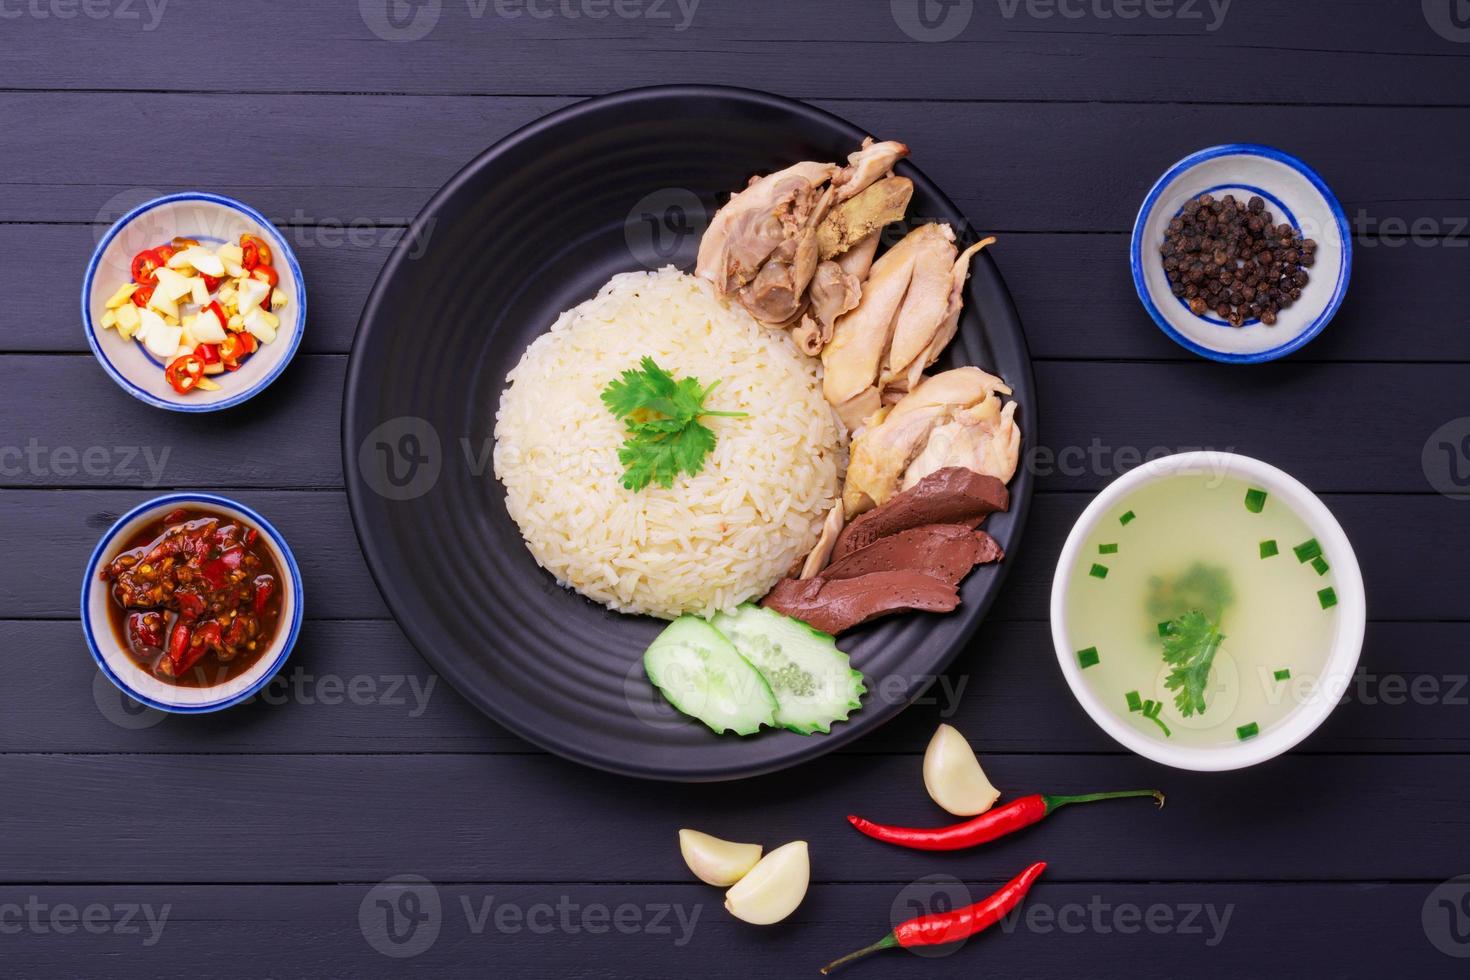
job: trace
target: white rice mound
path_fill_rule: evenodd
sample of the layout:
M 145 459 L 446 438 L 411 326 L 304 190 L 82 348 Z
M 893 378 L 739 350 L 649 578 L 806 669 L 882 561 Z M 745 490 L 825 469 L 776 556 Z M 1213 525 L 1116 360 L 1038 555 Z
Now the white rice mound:
M 687 612 L 708 616 L 764 594 L 815 544 L 821 523 L 838 496 L 843 450 L 837 424 L 820 390 L 818 361 L 799 352 L 786 332 L 764 328 L 743 309 L 724 305 L 704 281 L 669 268 L 615 276 L 594 298 L 566 312 L 529 346 L 508 380 L 496 418 L 494 468 L 507 493 L 508 508 L 535 559 L 561 583 L 615 610 L 671 618 Z M 678 378 L 695 377 L 703 386 L 719 381 L 705 404 L 710 410 L 747 412 L 746 418 L 703 418 L 718 438 L 698 475 L 680 474 L 670 489 L 653 484 L 638 492 L 624 489 L 618 454 L 626 430 L 599 399 L 607 385 L 646 356 Z

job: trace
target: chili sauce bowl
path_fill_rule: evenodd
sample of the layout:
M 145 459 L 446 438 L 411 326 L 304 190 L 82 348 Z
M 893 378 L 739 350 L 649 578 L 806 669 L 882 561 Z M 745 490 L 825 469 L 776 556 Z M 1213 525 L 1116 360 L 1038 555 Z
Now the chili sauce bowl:
M 1322 501 L 1298 480 L 1265 462 L 1229 452 L 1189 452 L 1152 460 L 1117 479 L 1092 500 L 1071 530 L 1058 561 L 1051 594 L 1050 619 L 1056 654 L 1063 675 L 1082 708 L 1105 733 L 1131 751 L 1162 764 L 1193 771 L 1231 770 L 1258 764 L 1288 751 L 1317 729 L 1340 701 L 1356 672 L 1366 626 L 1366 597 L 1360 569 L 1347 535 Z M 1207 615 L 1214 632 L 1201 688 L 1204 708 L 1183 711 L 1176 668 L 1201 662 L 1187 655 L 1170 663 L 1164 659 L 1167 630 L 1213 604 Z
M 1172 165 L 1149 191 L 1137 215 L 1131 239 L 1130 262 L 1134 286 L 1145 310 L 1166 335 L 1192 353 L 1217 361 L 1248 364 L 1271 361 L 1300 349 L 1324 330 L 1346 296 L 1352 264 L 1352 239 L 1342 207 L 1322 178 L 1298 158 L 1272 147 L 1250 144 L 1228 144 L 1197 151 Z M 1173 295 L 1159 252 L 1171 220 L 1180 214 L 1185 203 L 1207 191 L 1219 199 L 1230 193 L 1243 203 L 1254 195 L 1263 198 L 1276 223 L 1288 223 L 1303 236 L 1317 241 L 1316 262 L 1306 270 L 1310 278 L 1299 299 L 1277 312 L 1277 323 L 1269 326 L 1253 319 L 1236 328 L 1212 312 L 1197 317 L 1183 299 Z
M 119 518 L 99 541 L 87 564 L 81 591 L 81 623 L 88 647 L 100 671 L 119 689 L 138 703 L 167 712 L 195 714 L 221 710 L 248 700 L 272 679 L 288 658 L 296 642 L 302 622 L 304 593 L 299 568 L 284 538 L 263 516 L 238 502 L 213 494 L 181 492 L 168 494 L 141 504 Z M 281 614 L 272 642 L 252 667 L 220 684 L 207 687 L 173 685 L 152 675 L 132 657 L 115 633 L 110 616 L 113 602 L 108 585 L 100 577 L 102 568 L 124 550 L 124 544 L 148 524 L 177 508 L 193 506 L 226 514 L 259 531 L 281 574 Z
M 297 258 L 283 236 L 263 215 L 237 200 L 211 193 L 187 192 L 163 196 L 141 204 L 119 219 L 102 237 L 87 266 L 81 292 L 81 314 L 88 343 L 105 372 L 125 391 L 149 405 L 178 412 L 211 412 L 241 404 L 265 389 L 282 373 L 298 349 L 306 319 L 306 288 Z M 244 360 L 237 371 L 211 376 L 221 390 L 208 392 L 197 388 L 182 395 L 165 379 L 164 364 L 137 341 L 124 339 L 116 330 L 100 327 L 107 299 L 122 285 L 132 281 L 131 262 L 136 253 L 184 236 L 209 246 L 238 241 L 246 233 L 259 237 L 272 247 L 278 286 L 290 299 L 279 313 L 280 323 L 275 339 Z

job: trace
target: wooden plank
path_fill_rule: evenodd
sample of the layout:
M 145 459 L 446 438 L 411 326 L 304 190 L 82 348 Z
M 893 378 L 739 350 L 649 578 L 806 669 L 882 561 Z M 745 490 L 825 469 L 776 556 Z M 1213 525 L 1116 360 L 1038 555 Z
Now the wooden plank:
M 88 976 L 105 961 L 109 977 L 181 980 L 218 973 L 221 963 L 245 963 L 262 976 L 398 978 L 411 971 L 444 978 L 484 978 L 489 962 L 498 976 L 579 978 L 626 977 L 687 979 L 693 971 L 711 980 L 748 980 L 813 975 L 824 961 L 872 940 L 902 917 L 937 908 L 952 897 L 984 898 L 1012 868 L 996 861 L 963 883 L 946 875 L 910 884 L 817 884 L 789 921 L 758 933 L 724 913 L 720 891 L 694 883 L 589 885 L 411 882 L 425 918 L 415 926 L 399 912 L 400 946 L 386 940 L 389 912 L 409 909 L 404 886 L 374 882 L 321 885 L 53 885 L 0 888 L 0 908 L 9 909 L 17 934 L 0 936 L 0 947 L 14 976 Z M 1434 886 L 1421 884 L 1078 884 L 1065 881 L 1066 868 L 1054 863 L 1013 917 L 962 945 L 914 953 L 890 950 L 858 968 L 863 976 L 937 978 L 1070 976 L 1085 962 L 1088 976 L 1133 980 L 1146 962 L 1149 976 L 1227 975 L 1259 976 L 1267 949 L 1273 978 L 1362 977 L 1386 963 L 1406 977 L 1446 976 L 1452 961 L 1435 949 L 1420 926 L 1420 912 Z M 92 929 L 67 919 L 92 906 Z M 920 877 L 926 864 L 920 858 L 910 873 Z
M 143 709 L 115 690 L 86 657 L 78 624 L 71 621 L 0 621 L 0 649 L 22 651 L 27 662 L 47 664 L 46 670 L 18 671 L 10 683 L 11 707 L 0 719 L 0 752 L 187 753 L 205 747 L 213 753 L 363 753 L 528 752 L 536 751 L 472 709 L 426 665 L 392 622 L 309 621 L 289 665 L 254 703 L 207 717 L 181 718 Z M 959 727 L 982 752 L 1121 752 L 1075 705 L 1053 660 L 1050 632 L 1045 623 L 989 622 L 952 668 L 908 712 L 847 750 L 856 754 L 922 752 L 939 721 Z M 1470 623 L 1377 623 L 1370 625 L 1360 669 L 1346 689 L 1345 701 L 1300 752 L 1470 752 L 1470 684 L 1461 653 L 1470 643 Z M 893 696 L 885 677 L 868 676 L 868 704 Z
M 847 826 L 846 812 L 916 826 L 945 822 L 923 791 L 917 759 L 911 756 L 833 756 L 772 776 L 725 785 L 639 785 L 544 756 L 90 755 L 0 755 L 0 785 L 26 805 L 25 819 L 10 821 L 0 843 L 0 879 L 11 883 L 156 882 L 185 883 L 374 881 L 408 871 L 443 880 L 638 882 L 686 880 L 673 832 L 687 825 L 727 837 L 757 836 L 768 843 L 802 838 L 812 842 L 821 881 L 909 881 L 921 873 L 1001 876 L 1044 856 L 1072 881 L 1153 881 L 1440 880 L 1464 871 L 1464 836 L 1470 832 L 1470 789 L 1462 756 L 1294 756 L 1230 775 L 1173 771 L 1133 756 L 988 755 L 987 773 L 1010 792 L 1062 792 L 1158 786 L 1170 795 L 1163 811 L 1142 798 L 1061 811 L 1046 823 L 972 851 L 925 856 L 868 839 Z M 99 805 L 112 832 L 98 833 Z
M 1128 237 L 1122 234 L 1077 235 L 1015 232 L 1006 234 L 992 251 L 1020 310 L 1032 353 L 1038 358 L 1195 360 L 1153 326 L 1137 301 L 1127 269 Z M 1293 360 L 1338 361 L 1470 360 L 1470 278 L 1459 274 L 1470 255 L 1470 239 L 1401 239 L 1370 237 L 1360 239 L 1350 296 L 1327 332 Z M 6 254 L 13 274 L 10 301 L 0 313 L 0 350 L 7 352 L 86 352 L 87 344 L 71 304 L 59 301 L 77 290 L 77 267 L 94 245 L 96 229 L 79 225 L 0 224 L 0 253 Z M 289 225 L 282 229 L 296 250 L 310 289 L 310 323 L 301 345 L 306 353 L 346 353 L 350 348 L 360 310 L 391 245 L 404 233 L 401 227 L 358 229 Z M 1059 268 L 1066 268 L 1064 288 L 1057 288 Z M 1412 323 L 1414 330 L 1392 329 L 1395 323 Z
M 992 251 L 1018 307 L 1033 358 L 1138 358 L 1191 361 L 1196 360 L 1157 329 L 1139 304 L 1128 269 L 1129 236 L 1121 234 L 1087 235 L 1005 234 Z M 1422 239 L 1370 237 L 1357 239 L 1352 281 L 1346 301 L 1324 333 L 1291 360 L 1296 361 L 1375 361 L 1430 360 L 1442 363 L 1470 358 L 1470 277 L 1461 274 L 1470 260 L 1470 239 Z M 1393 324 L 1413 324 L 1413 329 L 1397 329 Z
M 1282 465 L 1318 491 L 1430 492 L 1421 461 L 1425 440 L 1442 425 L 1467 413 L 1462 364 L 1327 364 L 1287 361 L 1247 369 L 1194 361 L 1180 364 L 1046 362 L 1035 367 L 1042 408 L 1041 427 L 1028 427 L 1025 465 L 1033 467 L 1043 490 L 1097 490 L 1147 458 L 1198 448 L 1237 451 Z M 337 446 L 345 357 L 300 354 L 279 381 L 241 410 L 202 417 L 155 411 L 111 384 L 90 355 L 0 357 L 0 384 L 16 399 L 10 435 L 0 442 L 0 486 L 202 486 L 340 487 L 343 476 Z M 481 459 L 477 447 L 466 456 L 458 433 L 440 433 L 444 446 L 462 447 L 453 464 Z M 245 440 L 269 449 L 244 453 Z M 122 447 L 140 448 L 129 461 Z
M 7 387 L 12 406 L 9 432 L 0 449 L 0 482 L 12 485 L 49 486 L 83 485 L 156 487 L 205 485 L 342 487 L 338 432 L 346 357 L 298 356 L 285 373 L 244 407 L 233 411 L 199 414 L 160 411 L 137 400 L 111 381 L 91 355 L 0 356 L 0 384 Z
M 1462 162 L 1470 153 L 1470 107 L 1450 109 L 1160 104 L 918 102 L 897 100 L 816 103 L 877 134 L 907 141 L 914 162 L 954 199 L 979 230 L 1130 232 L 1139 203 L 1158 175 L 1182 155 L 1231 137 L 1282 146 L 1315 164 L 1340 198 L 1354 226 L 1370 233 L 1388 219 L 1428 220 L 1431 235 L 1466 235 Z M 125 208 L 159 192 L 204 188 L 240 197 L 279 222 L 344 228 L 370 224 L 406 224 L 450 176 L 485 148 L 514 129 L 572 100 L 529 97 L 502 98 L 285 95 L 232 95 L 230 109 L 243 117 L 269 119 L 271 137 L 252 143 L 250 154 L 216 152 L 207 142 L 181 139 L 164 154 L 138 131 L 218 113 L 220 99 L 209 96 L 6 92 L 0 95 L 0 113 L 11 125 L 6 166 L 0 174 L 0 221 L 112 222 Z M 1057 153 L 1058 133 L 1064 133 L 1077 152 Z M 1414 146 L 1414 153 L 1383 153 L 1383 146 Z M 78 183 L 77 172 L 95 176 Z
M 1323 499 L 1342 523 L 1362 564 L 1373 616 L 1393 620 L 1465 620 L 1463 555 L 1470 551 L 1470 524 L 1463 519 L 1464 502 L 1434 495 L 1324 494 Z M 82 567 L 102 532 L 125 510 L 154 495 L 148 491 L 68 491 L 0 490 L 0 537 L 8 544 L 10 560 L 0 568 L 0 618 L 71 618 L 77 614 L 75 599 Z M 262 513 L 284 533 L 301 565 L 309 593 L 307 615 L 313 618 L 386 618 L 387 612 L 371 581 L 357 547 L 343 493 L 336 491 L 223 490 Z M 992 619 L 1046 621 L 1053 566 L 1068 530 L 1090 498 L 1086 494 L 1038 494 L 1024 542 Z
M 114 15 L 90 20 L 69 3 L 70 18 L 17 14 L 6 24 L 13 37 L 7 84 L 30 88 L 167 89 L 537 94 L 590 93 L 677 79 L 706 83 L 779 85 L 797 94 L 828 97 L 1112 99 L 1464 104 L 1456 44 L 1432 28 L 1417 4 L 1326 0 L 1146 3 L 967 2 L 927 10 L 932 28 L 918 27 L 918 4 L 906 4 L 908 33 L 888 3 L 679 0 L 473 0 L 408 5 L 390 22 L 390 4 L 285 4 L 259 0 L 237 3 L 226 18 L 205 7 L 141 1 L 100 5 Z M 272 24 L 269 71 L 239 43 L 240 24 Z
M 1096 490 L 1145 459 L 1200 448 L 1237 452 L 1275 462 L 1318 491 L 1360 491 L 1425 492 L 1431 490 L 1421 462 L 1425 440 L 1442 425 L 1466 414 L 1463 367 L 1447 365 L 1323 365 L 1281 361 L 1241 372 L 1233 366 L 1197 361 L 1182 365 L 1055 362 L 1036 365 L 1041 417 L 1040 435 L 1027 451 L 1041 488 L 1052 490 Z M 1389 411 L 1369 391 L 1414 392 Z

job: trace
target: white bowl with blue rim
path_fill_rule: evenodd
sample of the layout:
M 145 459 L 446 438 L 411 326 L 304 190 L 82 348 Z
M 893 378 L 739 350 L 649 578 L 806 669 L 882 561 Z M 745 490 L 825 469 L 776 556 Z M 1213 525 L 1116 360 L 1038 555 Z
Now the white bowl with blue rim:
M 1322 178 L 1298 158 L 1274 148 L 1252 144 L 1228 144 L 1197 151 L 1170 167 L 1148 193 L 1139 211 L 1132 234 L 1130 260 L 1135 289 L 1151 318 L 1176 343 L 1202 357 L 1229 363 L 1259 363 L 1277 359 L 1301 348 L 1322 332 L 1345 298 L 1352 265 L 1352 239 L 1342 207 Z M 1276 224 L 1286 223 L 1318 244 L 1315 264 L 1306 270 L 1310 279 L 1300 298 L 1280 311 L 1273 326 L 1252 319 L 1235 328 L 1212 312 L 1197 317 L 1182 298 L 1173 296 L 1160 253 L 1169 222 L 1181 213 L 1186 202 L 1207 192 L 1219 199 L 1230 193 L 1243 203 L 1253 196 L 1262 197 Z
M 88 342 L 106 373 L 129 394 L 155 407 L 184 412 L 207 412 L 225 409 L 244 402 L 266 388 L 283 372 L 300 345 L 306 314 L 305 286 L 297 258 L 280 232 L 263 215 L 243 203 L 221 195 L 199 192 L 187 192 L 163 196 L 143 203 L 120 218 L 100 240 L 87 267 L 81 294 L 81 313 Z M 107 299 L 122 285 L 132 281 L 131 262 L 137 252 L 170 242 L 175 237 L 192 238 L 209 247 L 237 241 L 245 233 L 257 236 L 271 247 L 279 288 L 288 298 L 275 339 L 246 359 L 238 370 L 211 377 L 222 389 L 218 391 L 195 390 L 179 395 L 165 379 L 164 364 L 137 341 L 124 339 L 116 330 L 99 327 Z
M 88 647 L 99 669 L 114 685 L 138 703 L 167 712 L 194 714 L 216 711 L 238 704 L 252 697 L 272 679 L 287 660 L 297 640 L 302 623 L 304 594 L 299 568 L 281 533 L 256 511 L 228 498 L 207 493 L 181 492 L 163 495 L 140 505 L 123 515 L 102 537 L 88 561 L 81 591 L 81 622 Z M 206 687 L 189 687 L 171 684 L 154 676 L 133 658 L 113 629 L 110 588 L 99 576 L 102 570 L 141 529 L 179 507 L 195 507 L 225 514 L 258 530 L 283 576 L 281 613 L 271 645 L 249 669 L 222 684 Z

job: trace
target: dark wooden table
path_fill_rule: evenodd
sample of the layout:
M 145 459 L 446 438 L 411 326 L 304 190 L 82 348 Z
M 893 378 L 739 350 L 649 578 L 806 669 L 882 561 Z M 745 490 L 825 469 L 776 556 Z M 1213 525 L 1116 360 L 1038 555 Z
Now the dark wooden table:
M 6 0 L 0 3 L 0 244 L 7 301 L 1 306 L 0 641 L 7 659 L 0 739 L 0 972 L 7 976 L 535 977 L 797 977 L 889 928 L 891 913 L 984 894 L 1037 857 L 1052 862 L 1025 918 L 944 958 L 891 953 L 852 976 L 1465 976 L 1470 950 L 1470 886 L 1448 880 L 1470 872 L 1469 503 L 1451 496 L 1470 463 L 1436 449 L 1470 436 L 1470 25 L 1463 0 L 1055 0 L 810 0 L 503 0 L 358 3 Z M 338 439 L 342 379 L 358 313 L 389 246 L 433 191 L 471 156 L 520 125 L 589 94 L 666 82 L 737 83 L 807 99 L 913 148 L 913 159 L 987 231 L 1025 322 L 1041 392 L 1043 472 L 1027 539 L 996 612 L 930 699 L 852 748 L 797 770 L 734 785 L 649 785 L 581 769 L 525 745 L 465 705 L 407 645 L 370 582 L 347 517 Z M 1123 753 L 1083 716 L 1058 676 L 1045 617 L 1051 569 L 1068 526 L 1092 494 L 1155 447 L 1237 449 L 1286 467 L 1324 495 L 1355 541 L 1369 586 L 1371 619 L 1361 673 L 1326 726 L 1291 755 L 1245 773 L 1175 773 Z M 286 672 L 259 702 L 208 718 L 167 718 L 126 705 L 92 667 L 75 617 L 82 565 L 100 533 L 128 506 L 175 487 L 221 489 L 260 509 L 289 536 L 311 586 L 307 626 Z M 110 383 L 88 352 L 75 305 L 83 265 L 106 223 L 153 193 L 199 188 L 238 196 L 269 214 L 299 250 L 312 297 L 303 350 L 273 389 L 236 411 L 194 418 L 149 409 Z M 1277 144 L 1314 164 L 1337 191 L 1353 223 L 1358 257 L 1347 303 L 1323 337 L 1288 361 L 1251 369 L 1202 363 L 1169 342 L 1140 311 L 1127 274 L 1126 237 L 1143 192 L 1168 164 L 1198 147 L 1234 140 Z M 1019 790 L 1161 784 L 1171 796 L 1162 814 L 1122 805 L 1075 814 L 982 851 L 934 858 L 876 846 L 844 825 L 850 809 L 897 820 L 933 820 L 919 783 L 919 754 L 941 716 L 974 739 L 999 785 Z M 801 836 L 813 845 L 815 886 L 792 920 L 764 931 L 735 922 L 680 863 L 673 832 L 684 825 L 774 844 Z

